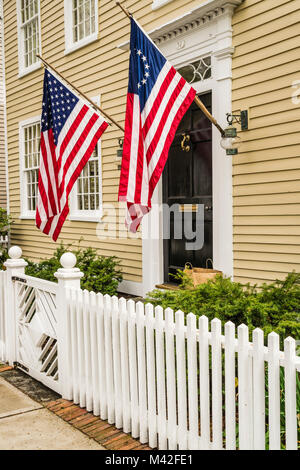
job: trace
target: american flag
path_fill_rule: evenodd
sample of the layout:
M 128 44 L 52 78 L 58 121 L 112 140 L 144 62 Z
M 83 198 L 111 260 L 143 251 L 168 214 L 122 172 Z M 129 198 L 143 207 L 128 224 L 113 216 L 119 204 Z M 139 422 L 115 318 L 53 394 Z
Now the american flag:
M 77 96 L 49 71 L 45 69 L 43 104 L 41 122 L 41 155 L 38 185 L 38 197 L 36 213 L 36 225 L 44 233 L 52 237 L 56 241 L 69 212 L 68 197 L 77 179 L 93 152 L 98 141 L 108 125 L 106 121 L 81 99 Z
M 130 231 L 135 232 L 139 226 L 144 215 L 150 211 L 152 196 L 166 163 L 169 150 L 180 122 L 195 97 L 196 92 L 164 57 L 150 38 L 142 29 L 135 20 L 131 18 L 130 58 L 129 81 L 126 113 L 125 134 L 119 192 L 119 201 L 127 201 L 127 207 L 126 224 Z

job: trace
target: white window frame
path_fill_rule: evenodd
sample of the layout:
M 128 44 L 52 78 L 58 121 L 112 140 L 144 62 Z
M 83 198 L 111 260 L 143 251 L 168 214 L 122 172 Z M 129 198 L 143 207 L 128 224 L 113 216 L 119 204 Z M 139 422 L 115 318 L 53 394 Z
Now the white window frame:
M 97 144 L 98 161 L 99 175 L 99 210 L 78 210 L 78 180 L 75 184 L 70 195 L 69 204 L 70 202 L 70 211 L 69 220 L 74 221 L 101 222 L 100 221 L 103 215 L 103 202 L 102 179 L 102 166 L 101 143 L 101 138 Z M 100 96 L 90 98 L 93 102 L 99 106 L 100 104 Z
M 41 61 L 39 60 L 33 64 L 27 67 L 25 66 L 25 62 L 24 57 L 25 59 L 24 40 L 24 31 L 22 23 L 21 6 L 21 0 L 16 0 L 17 4 L 17 16 L 18 38 L 18 54 L 19 70 L 18 79 L 40 68 L 41 66 Z M 39 42 L 39 53 L 42 54 L 41 31 L 41 23 L 40 4 L 40 0 L 38 0 L 38 20 Z
M 40 124 L 40 119 L 41 121 L 40 115 L 29 118 L 23 121 L 19 122 L 19 142 L 20 174 L 20 219 L 27 219 L 34 220 L 36 215 L 36 210 L 29 210 L 27 204 L 28 204 L 27 183 L 25 176 L 25 156 L 24 149 L 25 145 L 24 132 L 24 128 L 28 126 L 36 124 Z
M 75 42 L 73 40 L 73 19 L 72 4 L 72 0 L 64 0 L 65 38 L 65 49 L 64 54 L 67 55 L 97 40 L 98 40 L 99 24 L 98 0 L 93 0 L 95 3 L 95 32 L 79 41 Z

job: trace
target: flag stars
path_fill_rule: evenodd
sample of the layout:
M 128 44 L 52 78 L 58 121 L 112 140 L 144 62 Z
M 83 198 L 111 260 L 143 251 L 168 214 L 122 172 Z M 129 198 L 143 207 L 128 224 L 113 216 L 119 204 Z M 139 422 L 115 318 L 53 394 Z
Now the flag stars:
M 52 128 L 56 139 L 57 139 L 61 131 L 74 108 L 78 102 L 78 98 L 70 91 L 58 80 L 54 80 L 51 74 L 45 76 L 48 77 L 47 87 L 44 94 L 43 103 L 43 107 L 41 119 L 42 129 L 45 130 Z M 52 84 L 52 88 L 50 85 L 50 80 Z

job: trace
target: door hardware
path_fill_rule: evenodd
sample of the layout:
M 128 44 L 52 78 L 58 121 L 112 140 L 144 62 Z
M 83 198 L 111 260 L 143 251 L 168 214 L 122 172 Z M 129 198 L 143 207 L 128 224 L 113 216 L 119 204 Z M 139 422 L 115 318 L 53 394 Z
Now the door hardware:
M 182 212 L 198 212 L 198 204 L 181 204 L 179 207 L 179 211 Z
M 181 145 L 182 151 L 189 152 L 191 148 L 190 145 L 186 145 L 186 143 L 190 142 L 190 135 L 182 134 L 183 139 L 181 143 Z

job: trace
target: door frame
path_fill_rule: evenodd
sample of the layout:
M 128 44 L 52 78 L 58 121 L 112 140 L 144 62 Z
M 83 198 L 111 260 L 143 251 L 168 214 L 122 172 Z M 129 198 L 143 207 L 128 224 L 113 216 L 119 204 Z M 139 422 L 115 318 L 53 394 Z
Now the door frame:
M 218 1 L 221 6 L 199 18 L 194 10 L 195 21 L 187 23 L 187 17 L 192 14 L 182 17 L 182 28 L 178 27 L 181 18 L 174 20 L 176 30 L 172 30 L 173 22 L 169 23 L 169 31 L 166 35 L 166 24 L 154 31 L 152 37 L 162 52 L 176 68 L 210 55 L 212 64 L 212 78 L 193 84 L 197 94 L 212 92 L 212 113 L 222 127 L 226 127 L 226 114 L 232 111 L 232 57 L 234 50 L 232 43 L 232 19 L 234 8 L 242 1 L 238 0 L 226 1 Z M 213 212 L 213 252 L 214 268 L 220 270 L 227 276 L 233 278 L 233 214 L 232 183 L 232 160 L 220 146 L 221 137 L 219 131 L 213 126 L 212 134 Z M 143 242 L 143 291 L 144 295 L 157 285 L 163 283 L 164 276 L 163 261 L 163 224 L 161 207 L 162 201 L 162 177 L 152 197 L 153 209 L 143 220 L 142 234 Z M 160 29 L 164 34 L 159 36 Z

